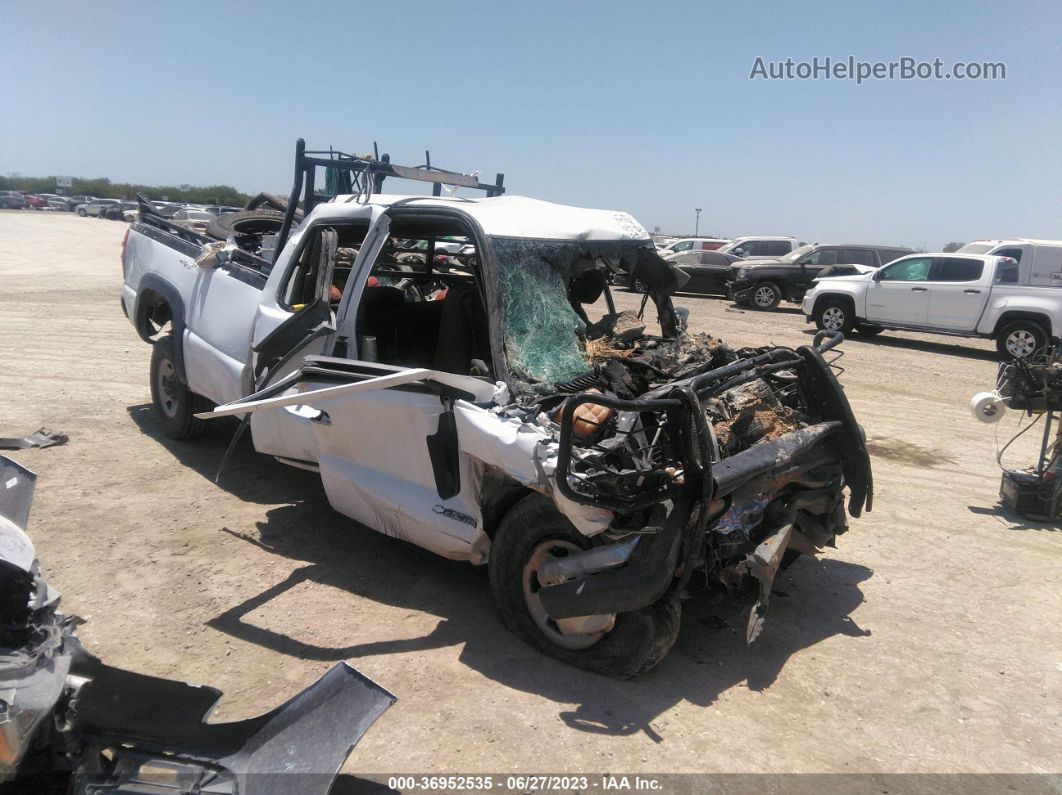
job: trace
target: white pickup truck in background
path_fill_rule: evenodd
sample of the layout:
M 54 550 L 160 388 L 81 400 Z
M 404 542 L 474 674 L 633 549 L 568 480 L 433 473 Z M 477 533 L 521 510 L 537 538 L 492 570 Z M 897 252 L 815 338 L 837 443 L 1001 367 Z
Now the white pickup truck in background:
M 1008 359 L 1029 356 L 1062 334 L 1062 291 L 1049 287 L 1028 285 L 1029 265 L 1024 269 L 1011 257 L 983 254 L 912 254 L 867 274 L 834 277 L 816 281 L 803 300 L 802 311 L 819 329 L 875 335 L 886 329 L 900 329 L 994 339 L 1001 357 Z

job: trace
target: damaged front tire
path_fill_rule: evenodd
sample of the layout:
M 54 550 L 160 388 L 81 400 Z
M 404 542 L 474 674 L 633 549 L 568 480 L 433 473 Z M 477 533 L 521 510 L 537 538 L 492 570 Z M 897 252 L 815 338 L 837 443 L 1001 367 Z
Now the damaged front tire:
M 164 434 L 173 440 L 188 440 L 200 437 L 206 428 L 206 421 L 196 418 L 194 414 L 210 410 L 214 407 L 207 399 L 191 391 L 178 377 L 175 363 L 173 337 L 167 336 L 156 341 L 153 346 L 150 369 L 151 394 L 153 406 Z
M 533 493 L 517 503 L 504 517 L 493 540 L 489 569 L 491 590 L 503 624 L 512 632 L 541 651 L 576 666 L 624 679 L 648 671 L 664 658 L 678 637 L 681 607 L 670 598 L 642 609 L 626 613 L 556 620 L 549 617 L 536 593 L 541 587 L 537 577 L 537 568 L 545 561 L 590 548 L 590 540 L 576 531 L 569 521 L 543 496 Z

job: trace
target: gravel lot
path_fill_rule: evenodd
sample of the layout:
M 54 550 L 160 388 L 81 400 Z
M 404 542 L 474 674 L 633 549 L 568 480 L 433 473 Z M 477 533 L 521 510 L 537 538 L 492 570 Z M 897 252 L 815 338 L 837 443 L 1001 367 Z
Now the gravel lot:
M 49 580 L 62 591 L 65 609 L 88 619 L 78 634 L 108 662 L 147 673 L 214 685 L 226 692 L 218 716 L 229 720 L 263 711 L 309 684 L 336 661 L 346 659 L 400 697 L 355 750 L 344 770 L 379 780 L 394 772 L 1059 772 L 1062 651 L 1060 568 L 1062 536 L 1054 527 L 1026 522 L 995 507 L 999 483 L 994 429 L 972 420 L 967 401 L 995 381 L 994 346 L 985 341 L 896 333 L 845 342 L 842 381 L 868 436 L 875 464 L 875 508 L 817 562 L 803 561 L 780 577 L 763 636 L 746 648 L 743 609 L 696 601 L 687 608 L 678 645 L 656 672 L 632 682 L 611 681 L 543 657 L 505 632 L 492 610 L 484 571 L 442 560 L 400 541 L 383 537 L 331 511 L 316 476 L 275 463 L 242 444 L 218 486 L 213 478 L 234 426 L 222 422 L 197 443 L 175 443 L 159 436 L 149 407 L 149 347 L 140 341 L 119 308 L 121 223 L 63 214 L 0 211 L 0 436 L 21 435 L 44 425 L 70 434 L 68 446 L 13 454 L 40 475 L 30 529 Z M 771 313 L 744 312 L 717 298 L 681 296 L 677 303 L 691 308 L 691 326 L 738 344 L 807 344 L 811 329 L 795 309 Z M 1035 430 L 1008 451 L 1007 462 L 1024 467 L 1035 460 Z M 1011 436 L 1019 420 L 1013 412 L 998 428 L 1000 443 Z M 634 296 L 620 292 L 618 303 L 633 307 Z

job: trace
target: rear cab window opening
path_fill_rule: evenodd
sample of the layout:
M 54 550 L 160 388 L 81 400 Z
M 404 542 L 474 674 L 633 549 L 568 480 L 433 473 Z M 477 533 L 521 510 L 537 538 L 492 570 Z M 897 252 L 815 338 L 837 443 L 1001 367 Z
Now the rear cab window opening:
M 353 266 L 354 261 L 368 231 L 368 221 L 353 223 L 320 223 L 307 230 L 281 284 L 278 302 L 283 308 L 297 312 L 315 299 L 315 287 L 319 262 L 317 243 L 323 230 L 327 228 L 334 229 L 338 236 L 338 246 L 330 302 L 333 306 L 338 305 Z

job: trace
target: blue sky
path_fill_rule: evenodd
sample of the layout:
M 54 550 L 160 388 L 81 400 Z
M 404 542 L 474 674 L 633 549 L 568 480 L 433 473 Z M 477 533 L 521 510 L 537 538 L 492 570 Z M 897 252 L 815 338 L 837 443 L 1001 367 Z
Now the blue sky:
M 370 152 L 373 139 L 399 163 L 420 164 L 425 147 L 442 167 L 505 174 L 509 191 L 561 202 L 629 210 L 647 226 L 679 233 L 693 231 L 693 208 L 702 207 L 702 234 L 791 234 L 803 239 L 939 246 L 950 240 L 1016 236 L 1062 238 L 1062 3 L 1007 3 L 580 3 L 356 2 L 57 3 L 0 1 L 0 47 L 5 65 L 0 81 L 0 173 L 93 175 L 147 183 L 233 184 L 244 190 L 288 191 L 295 137 L 303 136 L 311 146 Z M 851 56 L 861 60 L 1004 61 L 1005 81 L 750 81 L 753 61 Z

